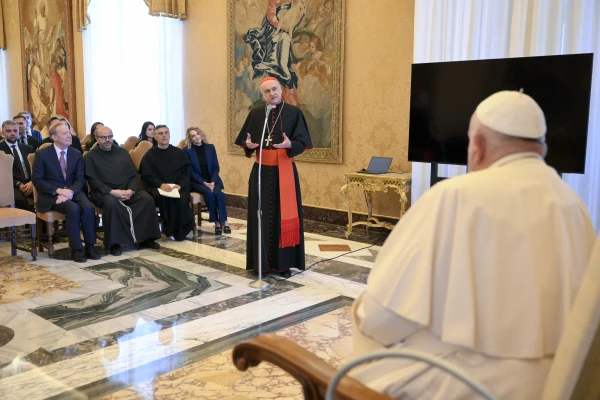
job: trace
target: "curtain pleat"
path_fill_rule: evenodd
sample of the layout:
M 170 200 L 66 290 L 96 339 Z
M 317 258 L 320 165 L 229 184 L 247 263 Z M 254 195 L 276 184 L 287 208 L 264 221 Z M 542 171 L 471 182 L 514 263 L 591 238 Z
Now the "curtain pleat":
M 4 49 L 6 48 L 5 35 L 4 26 L 3 7 L 2 1 L 0 0 L 0 49 Z
M 186 0 L 144 0 L 149 9 L 149 14 L 153 16 L 160 16 L 179 19 L 181 20 L 186 19 Z
M 81 31 L 86 30 L 91 21 L 88 12 L 88 7 L 91 0 L 73 0 L 72 6 L 73 20 L 74 25 L 77 31 Z

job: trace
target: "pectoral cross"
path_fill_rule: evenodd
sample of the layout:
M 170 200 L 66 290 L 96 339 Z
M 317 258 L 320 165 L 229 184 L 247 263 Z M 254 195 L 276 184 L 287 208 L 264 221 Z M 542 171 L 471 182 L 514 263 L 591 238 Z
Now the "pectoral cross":
M 270 133 L 267 139 L 265 139 L 265 142 L 266 146 L 271 146 L 271 142 L 273 141 L 272 135 Z

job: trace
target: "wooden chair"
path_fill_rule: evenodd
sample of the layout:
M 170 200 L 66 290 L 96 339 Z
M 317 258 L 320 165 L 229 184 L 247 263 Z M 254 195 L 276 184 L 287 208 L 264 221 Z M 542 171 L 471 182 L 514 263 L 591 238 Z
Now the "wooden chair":
M 14 207 L 14 191 L 12 171 L 14 159 L 12 155 L 0 152 L 0 171 L 4 171 L 0 176 L 0 228 L 11 227 L 11 255 L 16 256 L 18 247 L 16 233 L 16 226 L 31 224 L 31 233 L 32 243 L 31 254 L 34 262 L 37 257 L 37 247 L 36 243 L 37 235 L 36 218 L 34 213 L 24 210 L 18 209 Z
M 65 215 L 57 211 L 52 210 L 43 213 L 38 211 L 36 206 L 36 216 L 37 218 L 36 223 L 37 229 L 40 233 L 39 246 L 39 251 L 43 252 L 46 247 L 49 257 L 52 257 L 54 253 L 53 237 L 54 231 L 54 223 L 58 221 L 65 221 Z M 47 244 L 43 241 L 41 235 L 43 222 L 46 222 L 46 227 L 48 239 Z M 37 204 L 38 195 L 37 190 L 34 185 L 33 191 L 34 197 L 34 204 Z M 33 165 L 35 154 L 28 154 L 28 160 L 31 166 Z
M 52 143 L 45 143 L 41 145 L 37 150 L 40 150 L 45 148 L 49 146 L 52 146 Z
M 152 148 L 152 144 L 148 141 L 143 141 L 136 147 L 132 150 L 129 151 L 130 157 L 131 157 L 137 171 L 139 171 L 140 165 L 143 158 L 147 151 Z M 159 216 L 159 223 L 161 227 L 161 232 L 164 225 L 163 223 L 162 216 L 160 216 L 160 212 L 158 207 L 156 207 L 156 211 Z M 144 189 L 143 181 L 138 173 L 138 185 L 140 189 Z
M 87 134 L 81 141 L 82 147 L 86 148 L 85 147 L 86 143 L 91 140 L 92 140 L 92 136 L 91 134 Z
M 132 150 L 130 150 L 130 155 L 132 155 L 132 160 L 135 154 L 139 158 L 139 162 L 141 162 L 141 160 L 147 151 L 151 149 L 153 145 L 148 141 L 143 141 L 136 147 Z M 138 170 L 139 169 L 139 165 L 137 165 Z M 134 162 L 135 164 L 135 159 Z
M 151 147 L 152 149 L 152 145 L 149 141 L 145 141 L 141 143 L 138 146 L 132 150 L 128 151 L 136 168 L 139 172 L 139 166 L 140 168 L 141 161 L 146 153 Z
M 131 136 L 127 138 L 123 144 L 121 144 L 121 147 L 124 148 L 129 151 L 134 150 L 136 146 L 135 146 L 139 140 L 138 137 L 134 136 Z
M 100 222 L 102 219 L 103 209 L 98 207 L 93 203 L 92 204 L 94 207 L 95 218 L 96 222 L 95 230 L 96 236 L 96 240 L 101 240 L 102 242 L 104 238 L 104 234 L 102 233 L 99 234 L 100 230 Z M 87 185 L 88 193 L 91 193 L 91 188 L 88 183 Z M 84 162 L 85 164 L 85 158 L 88 152 L 84 152 L 83 154 Z M 94 148 L 95 147 L 97 143 L 96 142 L 92 148 Z
M 202 222 L 201 213 L 203 209 L 204 203 L 203 195 L 199 193 L 195 192 L 190 192 L 190 203 L 192 208 L 193 214 L 196 218 L 197 222 L 194 226 L 194 239 L 196 239 L 198 231 L 198 226 L 202 227 Z
M 600 399 L 600 254 L 600 239 L 598 239 L 588 265 L 565 325 L 564 331 L 547 378 L 542 397 L 543 400 L 560 400 L 564 399 L 579 400 Z
M 178 148 L 183 149 L 185 147 L 186 143 L 185 139 L 184 139 L 180 141 L 177 146 Z
M 570 313 L 566 321 L 564 331 L 544 386 L 540 399 L 545 400 L 591 400 L 600 398 L 600 239 L 598 239 Z M 324 399 L 328 385 L 336 373 L 335 369 L 314 354 L 285 338 L 267 333 L 237 345 L 233 351 L 233 362 L 237 369 L 244 371 L 265 361 L 280 367 L 292 375 L 302 385 L 305 399 L 316 400 Z M 364 399 L 389 400 L 389 397 L 373 391 L 351 377 L 343 376 L 335 391 L 336 399 L 353 400 Z
M 326 362 L 304 348 L 285 338 L 272 334 L 264 334 L 237 345 L 233 351 L 233 362 L 238 370 L 245 371 L 250 367 L 258 366 L 263 360 L 281 368 L 298 380 L 303 389 L 304 399 L 309 400 L 321 400 L 325 398 L 325 393 L 329 382 L 334 375 L 336 370 Z M 338 400 L 392 400 L 391 398 L 370 389 L 355 379 L 345 376 L 338 386 L 336 393 Z

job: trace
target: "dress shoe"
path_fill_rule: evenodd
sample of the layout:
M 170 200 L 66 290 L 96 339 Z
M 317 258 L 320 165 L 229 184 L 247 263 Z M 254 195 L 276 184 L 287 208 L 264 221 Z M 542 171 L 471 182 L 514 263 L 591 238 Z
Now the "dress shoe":
M 222 233 L 222 228 L 220 227 L 215 227 L 215 235 L 221 235 Z
M 87 261 L 87 260 L 83 253 L 82 249 L 75 249 L 77 250 L 72 250 L 71 255 L 72 261 L 80 263 L 83 263 Z
M 285 270 L 287 271 L 280 271 L 280 274 L 282 278 L 286 278 L 286 279 L 291 277 L 291 271 L 289 270 Z
M 224 226 L 223 231 L 226 234 L 231 234 L 231 230 L 230 226 Z
M 92 260 L 98 260 L 101 258 L 100 254 L 98 254 L 93 246 L 86 246 L 85 251 L 85 257 Z
M 112 256 L 120 256 L 122 253 L 121 248 L 119 244 L 113 244 L 115 245 L 111 245 L 109 251 Z

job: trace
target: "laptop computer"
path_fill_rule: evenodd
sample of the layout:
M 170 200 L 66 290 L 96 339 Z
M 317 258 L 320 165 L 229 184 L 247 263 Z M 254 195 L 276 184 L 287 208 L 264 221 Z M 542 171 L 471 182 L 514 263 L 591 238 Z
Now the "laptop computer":
M 392 158 L 372 156 L 367 170 L 357 171 L 363 173 L 376 174 L 383 174 L 387 173 L 392 162 Z

